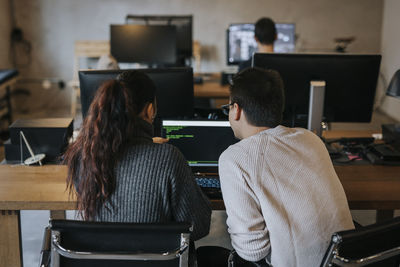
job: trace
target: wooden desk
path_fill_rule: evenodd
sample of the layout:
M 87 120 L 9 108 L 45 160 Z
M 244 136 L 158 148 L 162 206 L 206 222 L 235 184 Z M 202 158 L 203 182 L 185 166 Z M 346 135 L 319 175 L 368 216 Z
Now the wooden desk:
M 194 95 L 195 97 L 204 98 L 229 98 L 229 86 L 227 85 L 221 85 L 219 82 L 215 81 L 206 81 L 202 84 L 195 84 L 194 87 Z
M 39 167 L 32 167 L 12 165 L 0 165 L 0 266 L 22 266 L 22 257 L 20 227 L 20 210 L 52 210 L 52 215 L 57 214 L 59 217 L 61 213 L 56 211 L 73 210 L 76 206 L 74 199 L 70 200 L 66 191 L 66 177 L 67 171 L 66 166 L 55 165 L 51 165 Z
M 56 165 L 51 165 L 39 167 L 0 165 L 0 266 L 22 266 L 20 226 L 20 210 L 52 210 L 52 215 L 56 214 L 61 215 L 56 211 L 74 210 L 76 206 L 75 198 L 69 198 L 65 184 L 67 170 L 66 166 Z M 393 209 L 400 209 L 400 167 L 364 165 L 335 166 L 336 171 L 343 185 L 351 209 L 378 210 L 378 218 L 393 216 Z M 212 200 L 212 209 L 224 209 L 223 200 Z
M 343 186 L 349 205 L 350 209 L 365 210 L 377 210 L 377 220 L 381 221 L 393 216 L 393 210 L 400 209 L 400 166 L 388 166 L 366 165 L 350 165 L 346 166 L 334 166 L 336 172 Z M 213 200 L 213 209 L 223 210 L 224 208 L 223 200 Z

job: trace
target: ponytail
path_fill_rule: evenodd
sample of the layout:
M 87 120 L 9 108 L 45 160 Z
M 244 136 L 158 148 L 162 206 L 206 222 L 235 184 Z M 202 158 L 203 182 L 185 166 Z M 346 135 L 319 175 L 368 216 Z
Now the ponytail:
M 76 141 L 69 146 L 64 156 L 64 163 L 68 166 L 67 187 L 71 195 L 76 189 L 79 213 L 86 220 L 93 220 L 100 209 L 109 202 L 112 209 L 111 197 L 116 187 L 116 179 L 114 171 L 115 166 L 128 144 L 133 134 L 135 120 L 147 103 L 154 103 L 156 87 L 153 82 L 145 73 L 138 71 L 125 71 L 119 75 L 117 79 L 105 82 L 98 90 L 89 109 L 88 114 L 84 120 L 81 131 Z
M 134 118 L 138 115 L 135 105 L 132 101 L 131 91 L 120 81 L 112 80 L 104 83 L 98 90 L 90 107 L 77 140 L 69 146 L 65 154 L 64 163 L 69 166 L 67 181 L 67 186 L 70 192 L 74 192 L 73 187 L 76 186 L 78 205 L 78 209 L 82 217 L 86 220 L 92 220 L 100 208 L 105 205 L 108 200 L 111 204 L 110 197 L 115 190 L 116 184 L 114 170 L 115 164 L 123 152 L 124 148 L 132 135 Z

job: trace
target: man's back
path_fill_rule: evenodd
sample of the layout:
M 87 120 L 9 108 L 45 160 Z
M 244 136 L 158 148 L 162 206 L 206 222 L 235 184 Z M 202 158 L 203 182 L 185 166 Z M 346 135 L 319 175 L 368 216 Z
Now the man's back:
M 257 261 L 271 253 L 271 262 L 273 266 L 318 266 L 328 245 L 332 232 L 354 228 L 351 216 L 342 186 L 334 170 L 328 154 L 321 140 L 309 131 L 302 129 L 290 129 L 282 126 L 278 126 L 247 138 L 227 149 L 220 157 L 220 172 L 222 191 L 228 215 L 227 223 L 232 240 L 232 244 L 242 258 L 252 261 Z

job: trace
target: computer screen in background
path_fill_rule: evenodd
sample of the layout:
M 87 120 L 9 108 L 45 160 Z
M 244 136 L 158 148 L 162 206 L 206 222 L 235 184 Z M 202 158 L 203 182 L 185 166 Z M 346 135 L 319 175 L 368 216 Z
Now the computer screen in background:
M 274 44 L 274 52 L 279 53 L 291 53 L 295 52 L 295 24 L 285 23 L 277 23 L 276 25 L 277 35 L 277 39 Z
M 177 41 L 176 26 L 157 25 L 110 25 L 110 44 L 111 54 L 118 62 L 129 63 L 158 64 L 175 64 L 177 59 Z
M 162 127 L 163 136 L 170 139 L 168 143 L 177 147 L 188 161 L 189 165 L 193 167 L 217 167 L 219 157 L 223 151 L 227 149 L 231 145 L 238 141 L 235 137 L 228 121 L 213 121 L 163 120 Z
M 136 15 L 130 14 L 126 16 L 126 23 L 136 25 L 168 25 L 176 27 L 177 49 L 177 66 L 184 66 L 186 60 L 192 58 L 192 51 L 193 43 L 192 32 L 193 16 L 191 15 L 176 16 L 164 15 Z
M 330 122 L 370 122 L 372 116 L 374 100 L 379 72 L 381 59 L 380 55 L 331 54 L 301 54 L 255 53 L 253 60 L 253 66 L 268 69 L 273 69 L 278 71 L 283 79 L 285 91 L 285 102 L 284 119 L 283 124 L 291 127 L 295 126 L 306 127 L 307 123 L 310 91 L 310 82 L 314 80 L 322 80 L 326 82 L 324 107 L 324 116 L 323 121 Z
M 138 71 L 143 71 L 152 79 L 156 86 L 157 110 L 157 116 L 160 118 L 181 118 L 179 119 L 190 118 L 193 116 L 193 105 L 194 100 L 193 93 L 193 70 L 190 68 L 167 68 L 163 69 L 138 69 Z M 82 115 L 85 117 L 95 94 L 100 85 L 107 80 L 116 78 L 121 73 L 128 70 L 89 70 L 85 71 L 79 71 L 80 89 L 81 93 Z
M 227 31 L 227 65 L 233 65 L 238 64 L 243 61 L 249 60 L 257 50 L 257 44 L 254 38 L 254 24 L 246 23 L 241 24 L 231 24 Z M 295 24 L 289 23 L 276 23 L 275 25 L 277 32 L 277 39 L 274 44 L 274 51 L 280 53 L 290 53 L 295 51 Z

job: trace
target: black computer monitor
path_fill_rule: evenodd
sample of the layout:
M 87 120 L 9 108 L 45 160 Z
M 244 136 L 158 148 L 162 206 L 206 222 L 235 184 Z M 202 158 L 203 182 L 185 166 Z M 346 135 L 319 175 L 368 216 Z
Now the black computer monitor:
M 118 62 L 135 63 L 140 63 L 152 65 L 155 64 L 175 64 L 177 57 L 177 41 L 176 26 L 159 25 L 110 25 L 110 44 L 111 54 Z
M 194 100 L 193 91 L 193 72 L 191 68 L 166 68 L 164 69 L 140 69 L 144 72 L 152 79 L 155 84 L 157 89 L 156 93 L 157 103 L 157 117 L 162 118 L 191 118 L 193 115 L 193 105 Z M 82 114 L 85 117 L 96 91 L 103 82 L 110 79 L 114 79 L 121 73 L 127 70 L 89 70 L 85 71 L 79 71 L 80 89 L 81 94 Z
M 149 25 L 154 24 L 161 25 L 170 25 L 176 27 L 177 49 L 177 64 L 182 65 L 185 60 L 192 57 L 192 49 L 193 43 L 192 32 L 192 28 L 193 16 L 191 15 L 178 16 L 160 15 L 126 15 L 126 22 L 129 24 L 143 24 Z
M 227 34 L 227 65 L 235 65 L 239 64 L 244 61 L 249 60 L 252 56 L 257 50 L 257 43 L 255 40 L 254 35 L 255 25 L 250 23 L 244 23 L 240 24 L 232 24 L 228 27 Z M 291 23 L 276 23 L 275 25 L 277 32 L 277 39 L 274 44 L 274 52 L 281 53 L 290 53 L 295 51 L 295 24 Z
M 283 79 L 285 90 L 285 101 L 284 124 L 288 126 L 299 126 L 304 127 L 307 122 L 309 104 L 310 88 L 310 81 L 315 80 L 322 80 L 326 82 L 324 109 L 324 116 L 323 120 L 329 122 L 370 122 L 372 114 L 375 94 L 380 67 L 381 55 L 373 55 L 335 54 L 290 54 L 256 53 L 253 58 L 253 66 L 268 69 L 273 69 L 278 71 Z
M 187 160 L 192 169 L 203 170 L 202 173 L 206 169 L 215 171 L 218 166 L 218 160 L 223 151 L 227 149 L 231 145 L 239 141 L 235 137 L 228 121 L 210 121 L 182 120 L 163 120 L 162 125 L 162 136 L 169 139 L 169 143 L 177 147 L 182 153 Z

